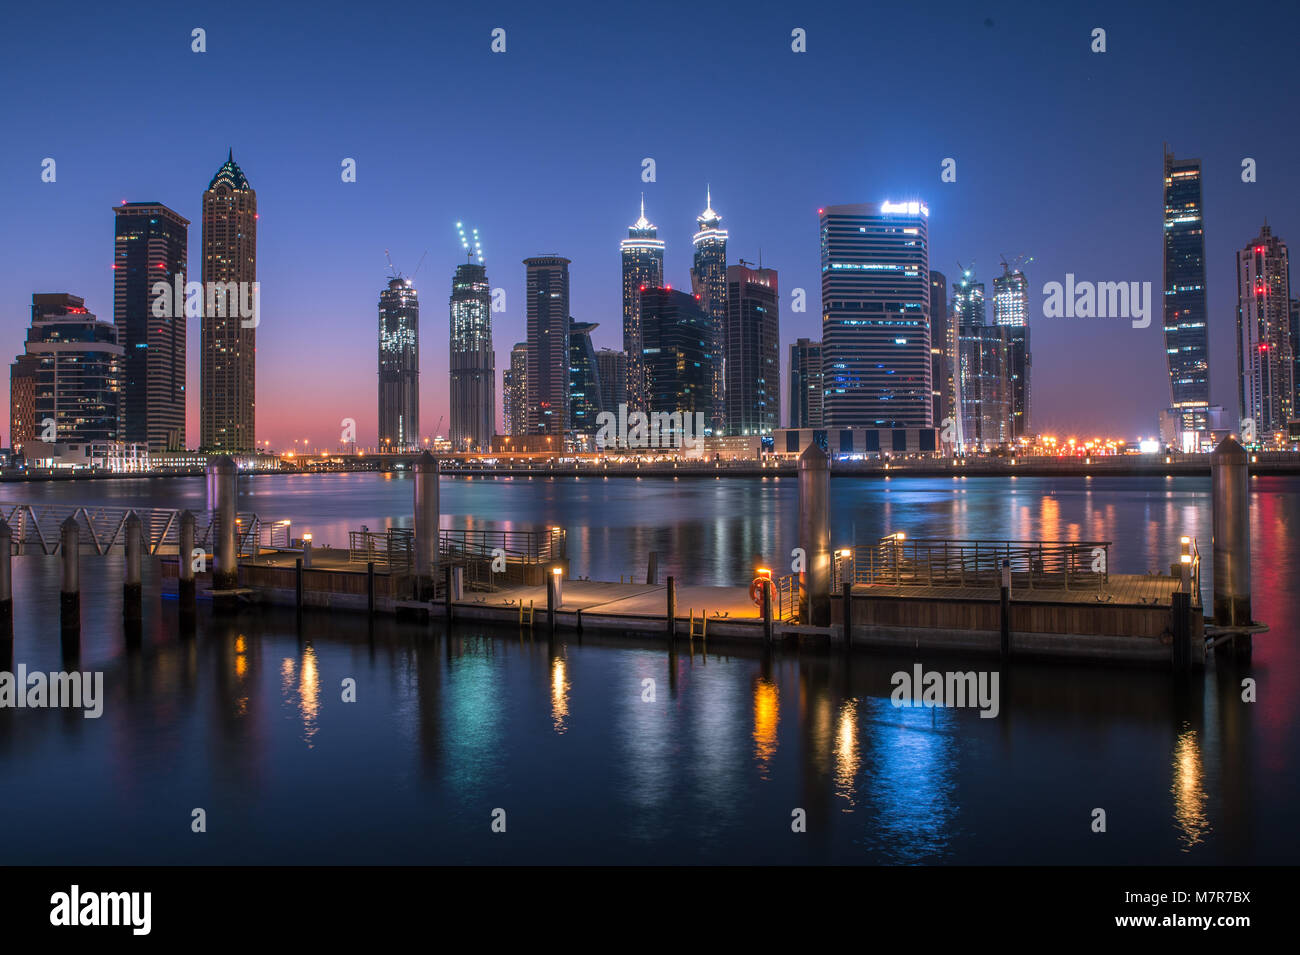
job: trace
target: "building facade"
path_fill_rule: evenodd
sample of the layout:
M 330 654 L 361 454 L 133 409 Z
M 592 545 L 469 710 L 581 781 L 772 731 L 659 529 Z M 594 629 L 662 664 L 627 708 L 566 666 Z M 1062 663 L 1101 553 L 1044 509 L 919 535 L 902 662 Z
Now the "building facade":
M 643 290 L 641 311 L 648 401 L 647 411 L 669 414 L 703 413 L 705 424 L 711 420 L 712 382 L 712 363 L 709 348 L 712 327 L 710 318 L 693 294 L 661 287 L 653 287 Z
M 120 442 L 121 384 L 124 350 L 118 340 L 118 328 L 88 312 L 81 297 L 66 293 L 39 293 L 32 296 L 31 321 L 24 348 L 11 370 L 11 396 L 17 387 L 23 407 L 12 410 L 24 420 L 14 422 L 12 443 L 22 446 L 29 459 L 39 443 L 75 443 Z
M 994 279 L 993 324 L 1010 330 L 1007 337 L 1007 372 L 1009 381 L 1012 423 L 1011 438 L 1017 439 L 1031 435 L 1031 417 L 1030 413 L 1032 358 L 1030 347 L 1029 318 L 1030 310 L 1028 281 L 1020 269 L 1013 270 L 1004 262 L 1002 275 Z
M 800 338 L 789 347 L 789 401 L 788 424 L 791 429 L 810 428 L 821 428 L 823 424 L 823 396 L 822 351 L 821 343 L 805 338 Z
M 943 273 L 931 269 L 930 278 L 932 409 L 932 421 L 937 425 L 951 416 L 953 384 L 951 374 L 947 280 Z
M 780 384 L 779 297 L 777 271 L 769 268 L 752 268 L 744 264 L 727 267 L 726 275 L 725 363 L 713 362 L 713 368 L 725 367 L 725 386 L 722 392 L 726 395 L 723 424 L 726 434 L 743 436 L 769 434 L 779 427 Z M 720 390 L 714 388 L 712 400 L 716 400 Z
M 495 392 L 495 355 L 492 342 L 491 291 L 482 258 L 458 265 L 453 277 L 450 306 L 450 438 L 453 448 L 459 451 L 486 450 L 490 448 L 496 421 Z
M 409 279 L 392 277 L 380 295 L 378 306 L 378 445 L 383 450 L 413 448 L 419 445 L 419 310 L 418 293 Z
M 186 313 L 183 300 L 187 274 L 188 220 L 161 203 L 135 202 L 114 206 L 115 222 L 114 257 L 114 324 L 125 353 L 121 392 L 122 440 L 128 444 L 147 446 L 150 451 L 180 450 L 186 447 Z
M 218 452 L 251 452 L 255 450 L 256 327 L 259 323 L 256 266 L 257 210 L 256 194 L 231 153 L 211 181 L 202 198 L 202 243 L 201 280 L 205 291 L 201 327 L 200 394 L 200 445 L 203 450 Z
M 647 390 L 642 355 L 641 290 L 648 288 L 655 288 L 664 285 L 663 275 L 664 243 L 657 238 L 657 228 L 645 217 L 643 197 L 640 217 L 629 229 L 628 237 L 620 243 L 622 272 L 623 312 L 623 349 L 628 358 L 628 402 L 631 407 L 644 409 L 647 401 Z
M 596 352 L 596 361 L 600 379 L 601 398 L 602 408 L 616 412 L 619 405 L 627 403 L 627 357 L 625 353 L 614 349 L 603 348 Z
M 706 209 L 697 219 L 698 228 L 693 237 L 694 254 L 691 272 L 692 291 L 697 295 L 711 323 L 713 336 L 710 345 L 713 358 L 712 377 L 712 420 L 710 424 L 712 432 L 719 435 L 728 428 L 726 359 L 729 323 L 727 298 L 730 286 L 727 262 L 727 245 L 728 233 L 720 227 L 721 217 L 711 207 L 711 190 L 706 190 Z
M 591 336 L 598 323 L 580 322 L 571 319 L 569 345 L 570 350 L 569 409 L 570 418 L 568 430 L 576 434 L 591 434 L 598 428 L 597 417 L 605 408 L 602 400 L 600 370 Z
M 1164 155 L 1163 185 L 1164 205 L 1163 230 L 1163 329 L 1171 393 L 1171 408 L 1182 415 L 1184 432 L 1203 432 L 1207 430 L 1207 417 L 1210 401 L 1206 283 L 1201 163 L 1199 159 L 1178 159 L 1166 148 Z
M 1285 432 L 1290 419 L 1295 416 L 1294 397 L 1295 344 L 1291 332 L 1291 305 L 1289 281 L 1289 258 L 1287 246 L 1265 225 L 1254 240 L 1237 254 L 1238 307 L 1237 312 L 1237 350 L 1241 431 L 1261 442 L 1270 440 L 1277 432 Z
M 503 423 L 505 436 L 518 437 L 527 434 L 528 408 L 527 373 L 528 348 L 526 343 L 516 343 L 511 350 L 509 368 L 503 372 L 504 419 Z
M 929 427 L 933 421 L 929 294 L 928 208 L 921 202 L 885 202 L 879 204 L 827 206 L 820 215 L 823 327 L 824 420 L 827 427 Z
M 555 255 L 525 258 L 527 298 L 527 433 L 562 436 L 569 420 L 569 259 Z
M 1013 438 L 1012 392 L 1009 368 L 1009 346 L 1011 330 L 1005 326 L 969 323 L 958 326 L 958 386 L 960 417 L 960 448 L 966 452 L 988 451 L 1010 443 Z

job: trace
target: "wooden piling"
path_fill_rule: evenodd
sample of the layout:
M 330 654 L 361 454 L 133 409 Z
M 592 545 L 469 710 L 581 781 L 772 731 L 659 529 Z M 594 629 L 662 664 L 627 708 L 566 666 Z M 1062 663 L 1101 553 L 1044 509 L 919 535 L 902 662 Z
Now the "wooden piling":
M 675 576 L 669 575 L 666 580 L 666 627 L 669 643 L 675 641 L 676 596 Z

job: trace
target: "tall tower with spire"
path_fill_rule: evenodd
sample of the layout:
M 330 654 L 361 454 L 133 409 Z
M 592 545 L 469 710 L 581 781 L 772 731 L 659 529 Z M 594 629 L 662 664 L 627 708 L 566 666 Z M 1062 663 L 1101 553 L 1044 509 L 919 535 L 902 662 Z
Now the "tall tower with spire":
M 256 329 L 259 322 L 256 270 L 257 196 L 230 152 L 202 196 L 202 248 L 201 271 L 204 293 L 201 323 L 200 448 L 220 452 L 252 452 L 255 448 L 255 375 Z
M 621 242 L 623 290 L 623 335 L 624 349 L 628 357 L 628 402 L 632 409 L 646 410 L 648 398 L 642 350 L 641 293 L 648 288 L 657 288 L 663 285 L 664 241 L 657 239 L 657 229 L 645 216 L 644 199 L 642 195 L 640 217 L 629 229 L 628 237 Z
M 691 271 L 692 291 L 699 299 L 710 321 L 711 333 L 712 430 L 715 435 L 723 433 L 727 416 L 725 376 L 727 303 L 727 232 L 720 228 L 721 217 L 711 207 L 711 188 L 706 188 L 706 209 L 697 219 L 698 229 L 693 238 L 695 252 Z

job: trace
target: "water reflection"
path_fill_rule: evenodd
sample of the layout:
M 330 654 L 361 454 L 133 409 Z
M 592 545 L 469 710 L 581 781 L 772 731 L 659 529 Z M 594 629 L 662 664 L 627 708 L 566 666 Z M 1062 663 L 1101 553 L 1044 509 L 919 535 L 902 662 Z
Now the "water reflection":
M 1204 772 L 1198 735 L 1195 730 L 1184 724 L 1184 728 L 1178 737 L 1174 748 L 1172 764 L 1173 773 L 1172 788 L 1175 819 L 1184 853 L 1204 841 L 1211 828 L 1207 810 L 1207 797 L 1204 786 Z
M 858 736 L 858 702 L 855 698 L 842 701 L 837 721 L 837 728 L 835 740 L 835 787 L 836 795 L 844 799 L 847 805 L 842 811 L 851 812 L 856 806 L 856 783 L 860 762 L 860 752 Z
M 569 714 L 568 698 L 570 687 L 567 677 L 565 658 L 557 656 L 552 659 L 551 666 L 551 705 L 552 723 L 556 733 L 563 734 L 566 730 L 566 721 Z
M 771 764 L 777 750 L 778 740 L 777 732 L 779 719 L 779 691 L 775 683 L 765 677 L 756 677 L 754 681 L 753 694 L 753 737 L 755 758 L 760 778 L 770 779 Z

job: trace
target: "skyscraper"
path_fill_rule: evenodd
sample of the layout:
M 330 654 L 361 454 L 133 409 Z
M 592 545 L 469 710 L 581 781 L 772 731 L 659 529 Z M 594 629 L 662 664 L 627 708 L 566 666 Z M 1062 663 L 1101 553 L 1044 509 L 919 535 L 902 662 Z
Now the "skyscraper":
M 452 445 L 458 451 L 490 449 L 495 427 L 495 355 L 492 342 L 491 295 L 477 230 L 473 230 L 473 248 L 462 230 L 461 239 L 470 260 L 457 266 L 453 279 L 450 303 L 450 434 Z
M 726 268 L 726 322 L 724 339 L 726 343 L 725 386 L 726 402 L 724 424 L 726 434 L 739 435 L 769 434 L 779 427 L 780 378 L 779 325 L 779 300 L 777 272 L 769 268 L 752 268 L 741 264 Z
M 939 424 L 951 416 L 952 394 L 951 366 L 949 344 L 949 319 L 947 301 L 947 280 L 943 273 L 931 270 L 930 275 L 931 358 L 933 422 Z
M 569 420 L 569 259 L 554 255 L 525 258 L 527 295 L 527 433 L 562 436 Z
M 605 409 L 602 402 L 600 372 L 590 334 L 599 324 L 570 320 L 570 422 L 567 429 L 580 435 L 597 431 L 596 417 Z
M 1201 163 L 1199 159 L 1177 160 L 1166 146 L 1164 154 L 1164 186 L 1163 313 L 1164 335 L 1173 409 L 1180 415 L 1184 432 L 1205 432 L 1210 398 Z
M 596 360 L 600 378 L 601 400 L 603 409 L 617 414 L 619 404 L 627 404 L 627 357 L 624 352 L 613 349 L 603 348 L 596 352 Z
M 1291 331 L 1288 247 L 1264 224 L 1258 237 L 1237 253 L 1238 304 L 1237 317 L 1237 348 L 1240 414 L 1243 421 L 1252 421 L 1255 440 L 1262 442 L 1270 440 L 1275 432 L 1285 432 L 1288 422 L 1294 415 L 1294 344 Z M 1242 430 L 1248 433 L 1248 425 L 1242 424 Z
M 11 372 L 11 395 L 16 388 L 14 378 L 33 377 L 30 417 L 14 426 L 14 444 L 23 444 L 28 452 L 32 443 L 47 440 L 62 443 L 117 442 L 120 434 L 120 394 L 124 349 L 118 341 L 117 329 L 112 323 L 99 321 L 85 307 L 83 298 L 67 293 L 39 293 L 32 296 L 31 325 L 27 333 L 24 354 L 18 357 Z
M 504 416 L 504 434 L 515 437 L 527 434 L 528 412 L 527 368 L 528 356 L 528 348 L 526 343 L 516 343 L 511 350 L 509 368 L 503 374 Z
M 972 322 L 958 325 L 958 363 L 957 367 L 960 423 L 958 444 L 965 451 L 989 450 L 1010 442 L 1013 436 L 1012 393 L 1008 360 L 1011 329 L 1005 326 L 989 325 Z
M 230 153 L 202 196 L 202 248 L 201 279 L 204 289 L 204 304 L 201 322 L 200 445 L 204 450 L 224 452 L 247 452 L 255 449 L 255 374 L 257 310 L 256 261 L 257 212 L 256 194 Z
M 821 428 L 823 424 L 823 398 L 822 347 L 820 342 L 800 338 L 790 346 L 789 368 L 790 372 L 788 426 L 793 429 L 810 428 Z
M 663 286 L 664 242 L 657 239 L 657 228 L 645 218 L 643 196 L 640 217 L 629 229 L 629 237 L 621 242 L 622 279 L 623 283 L 623 349 L 628 357 L 628 404 L 635 409 L 644 409 L 647 400 L 646 385 L 642 360 L 641 305 L 641 289 Z
M 651 287 L 642 292 L 641 316 L 643 320 L 646 379 L 649 398 L 647 411 L 669 414 L 702 412 L 706 423 L 711 419 L 712 383 L 712 366 L 709 348 L 712 325 L 700 302 L 693 294 L 661 287 Z
M 419 444 L 419 309 L 418 294 L 409 279 L 394 275 L 380 295 L 378 306 L 378 445 L 383 450 L 413 448 Z
M 188 220 L 161 203 L 137 202 L 115 206 L 114 295 L 114 324 L 125 353 L 121 393 L 122 441 L 145 446 L 152 451 L 184 449 L 186 442 L 186 319 L 184 301 L 187 265 Z
M 932 422 L 928 240 L 928 208 L 920 202 L 885 202 L 878 205 L 843 205 L 824 208 L 820 216 L 823 318 L 824 425 L 829 428 L 870 427 L 929 427 Z
M 993 312 L 995 325 L 1009 329 L 1007 337 L 1007 374 L 1010 388 L 1011 426 L 1010 438 L 1017 439 L 1030 434 L 1030 379 L 1032 364 L 1029 341 L 1029 296 L 1027 279 L 1020 269 L 1012 270 L 1004 260 L 1002 275 L 994 280 Z
M 727 245 L 728 233 L 720 228 L 721 217 L 711 208 L 711 190 L 706 188 L 706 210 L 697 218 L 698 228 L 693 237 L 694 255 L 691 273 L 692 291 L 697 295 L 711 322 L 713 336 L 709 346 L 713 357 L 712 380 L 713 417 L 710 425 L 714 434 L 720 434 L 724 428 L 729 428 L 727 407 L 725 362 L 727 353 L 727 298 L 729 281 L 727 271 Z

